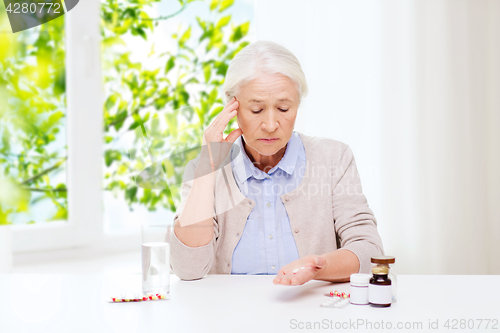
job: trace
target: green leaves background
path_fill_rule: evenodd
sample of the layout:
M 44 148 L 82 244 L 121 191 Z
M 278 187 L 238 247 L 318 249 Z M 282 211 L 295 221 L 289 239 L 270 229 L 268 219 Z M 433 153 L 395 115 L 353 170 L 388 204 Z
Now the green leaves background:
M 136 160 L 130 158 L 126 147 L 119 145 L 120 138 L 158 113 L 166 115 L 170 130 L 177 131 L 176 120 L 179 116 L 190 118 L 199 117 L 201 127 L 207 126 L 223 107 L 220 93 L 229 62 L 239 50 L 248 44 L 247 36 L 251 22 L 234 22 L 229 11 L 235 0 L 213 0 L 202 3 L 210 8 L 208 17 L 196 17 L 197 27 L 182 24 L 165 42 L 176 46 L 167 52 L 158 53 L 152 45 L 149 57 L 157 67 L 145 66 L 149 63 L 134 61 L 131 50 L 127 49 L 126 38 L 139 38 L 147 42 L 163 22 L 183 13 L 195 1 L 189 0 L 178 0 L 177 9 L 167 16 L 153 17 L 150 13 L 157 0 L 136 0 L 128 1 L 104 0 L 101 5 L 101 20 L 103 79 L 106 95 L 103 107 L 104 125 L 104 188 L 125 199 L 129 206 L 144 205 L 150 210 L 175 208 L 167 190 L 144 190 L 135 186 L 134 173 L 138 166 Z M 65 182 L 54 182 L 65 173 L 66 147 L 57 146 L 58 136 L 64 136 L 66 111 L 65 94 L 64 41 L 64 16 L 27 32 L 14 35 L 0 34 L 0 176 L 1 192 L 10 191 L 18 193 L 15 200 L 0 200 L 0 224 L 11 223 L 17 214 L 27 211 L 41 201 L 53 205 L 52 213 L 46 220 L 65 220 L 68 214 Z M 192 132 L 182 136 L 172 132 L 179 140 L 175 141 L 176 148 L 191 147 L 201 143 L 201 133 Z M 179 193 L 172 191 L 170 195 L 179 200 Z M 231 121 L 228 132 L 235 128 L 235 121 Z M 192 114 L 178 114 L 185 111 Z

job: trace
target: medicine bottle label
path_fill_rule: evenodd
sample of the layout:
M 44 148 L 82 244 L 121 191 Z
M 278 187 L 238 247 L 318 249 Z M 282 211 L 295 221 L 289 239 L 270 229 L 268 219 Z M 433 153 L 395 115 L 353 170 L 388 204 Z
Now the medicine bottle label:
M 355 286 L 351 285 L 351 287 L 350 300 L 351 304 L 360 305 L 367 305 L 368 303 L 368 286 Z
M 390 304 L 392 301 L 392 286 L 390 285 L 376 285 L 370 284 L 368 290 L 368 294 L 369 302 L 375 304 Z

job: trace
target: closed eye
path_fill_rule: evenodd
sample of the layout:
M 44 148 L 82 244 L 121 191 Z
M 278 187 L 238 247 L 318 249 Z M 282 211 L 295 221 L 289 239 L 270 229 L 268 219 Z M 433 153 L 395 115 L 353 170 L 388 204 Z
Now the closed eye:
M 284 109 L 278 108 L 279 110 L 283 112 L 286 112 L 290 109 Z
M 263 109 L 257 111 L 253 111 L 252 109 L 252 113 L 257 114 L 261 112 L 262 110 Z

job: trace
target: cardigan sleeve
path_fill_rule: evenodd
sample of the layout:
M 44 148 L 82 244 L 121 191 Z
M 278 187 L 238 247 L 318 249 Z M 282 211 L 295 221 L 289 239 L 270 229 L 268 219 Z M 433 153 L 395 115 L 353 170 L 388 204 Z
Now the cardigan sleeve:
M 383 255 L 383 247 L 381 239 L 377 230 L 377 222 L 372 210 L 369 207 L 366 198 L 362 192 L 361 184 L 353 153 L 350 147 L 347 144 L 334 171 L 333 179 L 338 182 L 333 186 L 333 210 L 334 224 L 337 237 L 340 242 L 340 248 L 349 250 L 357 256 L 360 264 L 359 273 L 371 273 L 371 256 Z
M 172 228 L 169 239 L 170 245 L 170 265 L 173 272 L 182 280 L 193 280 L 202 278 L 210 271 L 215 257 L 215 248 L 217 244 L 218 236 L 218 224 L 214 213 L 213 221 L 214 231 L 214 235 L 210 243 L 199 247 L 190 247 L 183 243 L 176 235 L 173 226 Z M 182 212 L 186 203 L 187 197 L 192 186 L 193 180 L 186 181 L 186 179 L 193 179 L 187 175 L 194 174 L 195 164 L 190 161 L 187 166 L 184 175 L 184 180 L 182 185 L 181 198 L 181 202 L 174 217 L 173 225 L 174 226 Z

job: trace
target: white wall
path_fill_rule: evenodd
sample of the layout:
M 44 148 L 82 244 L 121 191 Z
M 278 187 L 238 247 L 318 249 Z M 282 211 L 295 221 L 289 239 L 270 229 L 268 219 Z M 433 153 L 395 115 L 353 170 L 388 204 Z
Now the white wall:
M 365 194 L 377 218 L 387 254 L 396 255 L 398 272 L 408 274 L 500 274 L 500 211 L 496 206 L 500 201 L 500 135 L 500 0 L 413 0 L 391 1 L 316 0 L 312 1 L 288 0 L 256 0 L 257 39 L 275 41 L 289 48 L 299 59 L 307 76 L 310 93 L 300 110 L 296 129 L 307 134 L 329 137 L 348 143 L 354 151 Z

